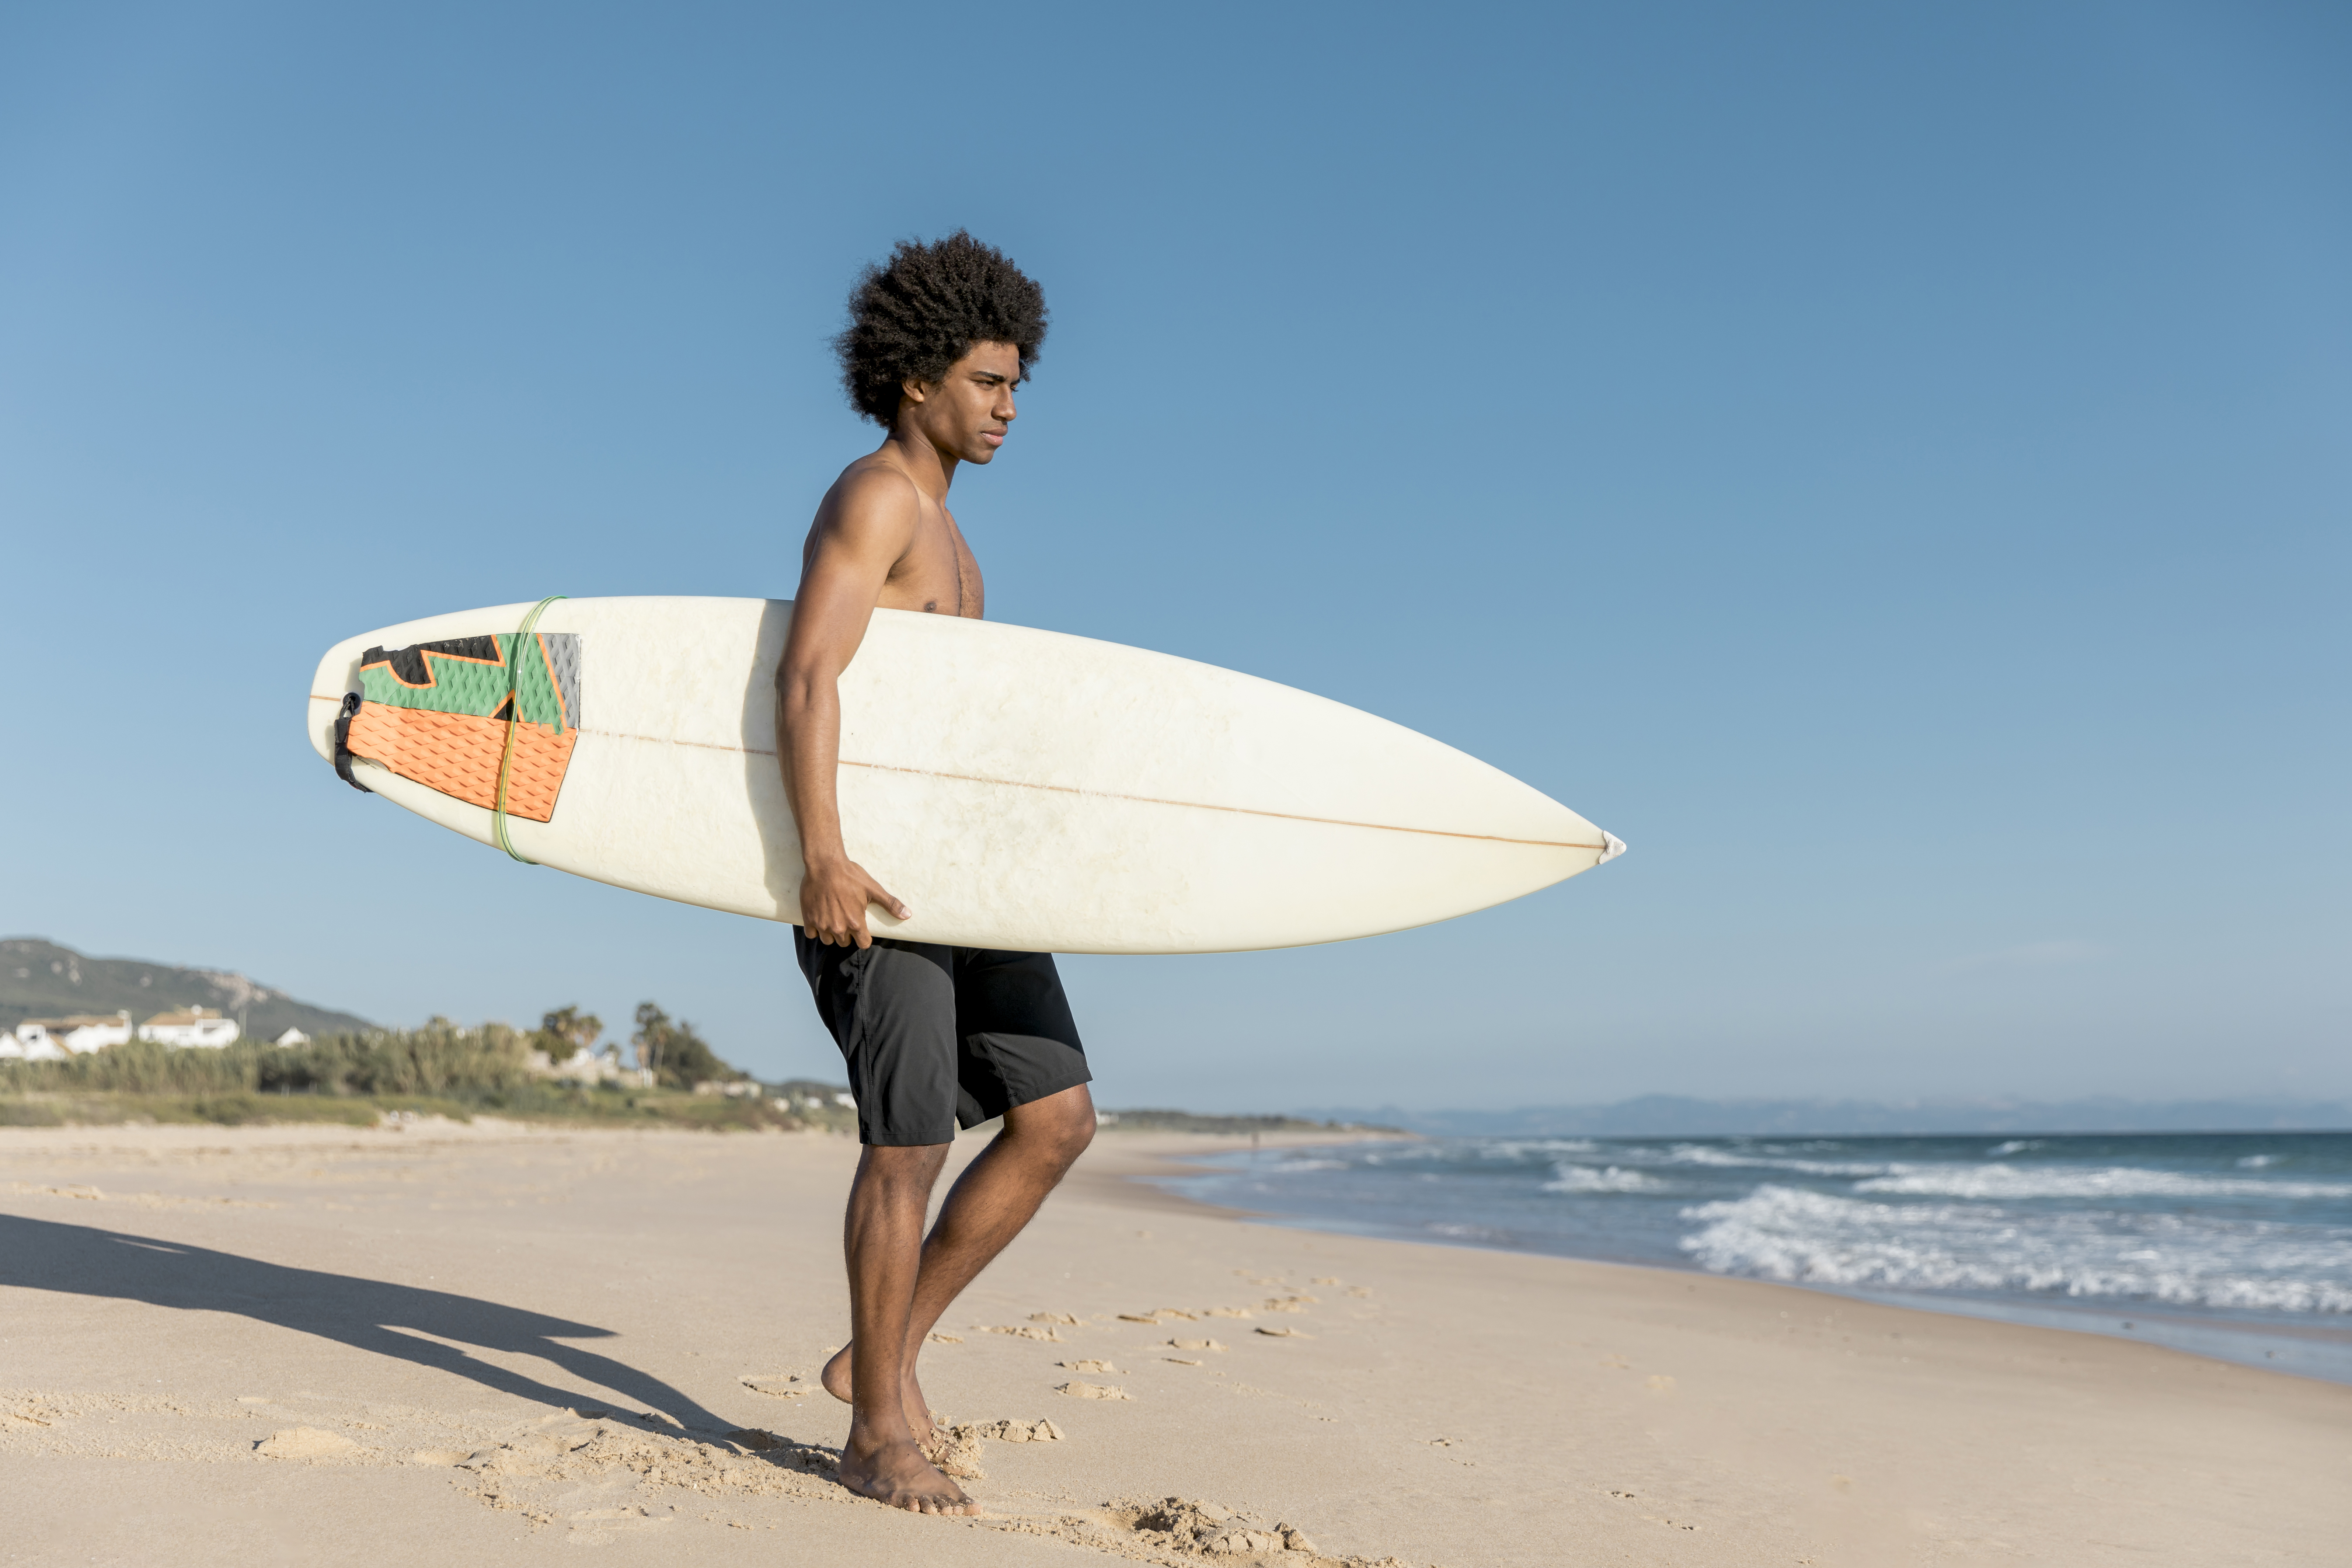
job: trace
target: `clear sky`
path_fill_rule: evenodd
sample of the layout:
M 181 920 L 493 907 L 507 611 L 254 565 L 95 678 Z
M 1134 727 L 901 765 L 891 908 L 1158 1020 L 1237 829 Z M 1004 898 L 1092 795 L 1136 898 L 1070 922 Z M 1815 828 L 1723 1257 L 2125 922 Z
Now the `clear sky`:
M 1011 442 L 950 497 L 988 574 L 992 616 L 1233 666 L 1389 716 L 1499 764 L 1631 841 L 1624 860 L 1518 903 L 1418 932 L 1289 953 L 1065 962 L 1105 1104 L 1500 1106 L 1633 1095 L 2347 1095 L 2347 539 L 2352 460 L 2352 12 L 2328 3 L 1067 7 L 58 3 L 0 12 L 0 933 L 239 971 L 380 1020 L 513 1019 L 575 1000 L 615 1022 L 652 996 L 754 1071 L 838 1075 L 780 927 L 664 903 L 511 862 L 337 783 L 302 735 L 308 675 L 331 641 L 426 613 L 565 595 L 790 595 L 813 504 L 874 436 L 842 404 L 826 345 L 857 268 L 898 238 L 970 226 L 1043 281 L 1055 321 Z

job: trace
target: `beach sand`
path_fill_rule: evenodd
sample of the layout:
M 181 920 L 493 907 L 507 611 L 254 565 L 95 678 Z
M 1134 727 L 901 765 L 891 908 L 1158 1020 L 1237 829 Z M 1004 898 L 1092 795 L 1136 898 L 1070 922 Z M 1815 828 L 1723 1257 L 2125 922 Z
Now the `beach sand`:
M 957 1450 L 987 1519 L 921 1519 L 846 1496 L 827 1474 L 848 1416 L 813 1380 L 846 1330 L 837 1228 L 856 1147 L 828 1135 L 583 1131 L 483 1122 L 359 1131 L 327 1127 L 0 1130 L 0 1563 L 383 1564 L 555 1561 L 584 1546 L 611 1563 L 1058 1564 L 1102 1563 L 1505 1564 L 2320 1563 L 2352 1562 L 2352 1390 L 2104 1338 L 1876 1307 L 1752 1281 L 1251 1226 L 1136 1184 L 1169 1160 L 1246 1141 L 1107 1131 L 1036 1222 L 950 1313 L 923 1363 L 930 1401 L 966 1430 Z

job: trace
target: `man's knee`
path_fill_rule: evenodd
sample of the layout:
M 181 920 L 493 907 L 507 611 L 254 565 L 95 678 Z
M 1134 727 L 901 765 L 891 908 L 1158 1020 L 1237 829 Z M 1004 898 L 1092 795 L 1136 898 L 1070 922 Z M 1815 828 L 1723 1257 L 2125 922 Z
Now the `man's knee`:
M 1083 1108 L 1083 1114 L 1072 1114 L 1060 1132 L 1059 1146 L 1065 1163 L 1074 1163 L 1090 1144 L 1097 1131 L 1097 1120 L 1090 1104 Z
M 1034 1141 L 1040 1151 L 1051 1154 L 1066 1167 L 1084 1152 L 1095 1135 L 1097 1119 L 1087 1089 L 1083 1084 L 1018 1108 L 1008 1120 L 1009 1130 L 1024 1141 Z

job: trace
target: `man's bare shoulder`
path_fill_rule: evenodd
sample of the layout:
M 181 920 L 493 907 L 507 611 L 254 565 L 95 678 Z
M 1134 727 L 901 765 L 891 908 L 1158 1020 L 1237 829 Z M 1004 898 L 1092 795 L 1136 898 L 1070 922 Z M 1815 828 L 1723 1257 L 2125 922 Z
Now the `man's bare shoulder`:
M 826 509 L 852 509 L 905 514 L 910 520 L 919 515 L 921 494 L 913 479 L 901 468 L 878 452 L 856 460 L 843 470 L 826 497 Z
M 811 537 L 827 536 L 868 546 L 887 541 L 902 546 L 910 540 L 920 520 L 920 493 L 910 476 L 877 454 L 860 458 L 844 469 L 819 506 Z

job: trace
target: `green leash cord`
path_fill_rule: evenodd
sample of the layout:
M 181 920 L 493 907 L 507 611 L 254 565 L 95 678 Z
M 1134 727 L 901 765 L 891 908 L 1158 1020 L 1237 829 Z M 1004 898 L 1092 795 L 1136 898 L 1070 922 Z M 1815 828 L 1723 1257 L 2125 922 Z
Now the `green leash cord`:
M 508 726 L 499 771 L 493 818 L 494 839 L 498 847 L 525 865 L 540 864 L 520 854 L 510 842 L 507 827 L 509 777 L 517 726 L 520 721 L 519 684 L 523 650 L 542 612 L 552 603 L 568 596 L 555 594 L 540 601 L 524 620 L 517 635 L 509 664 Z

